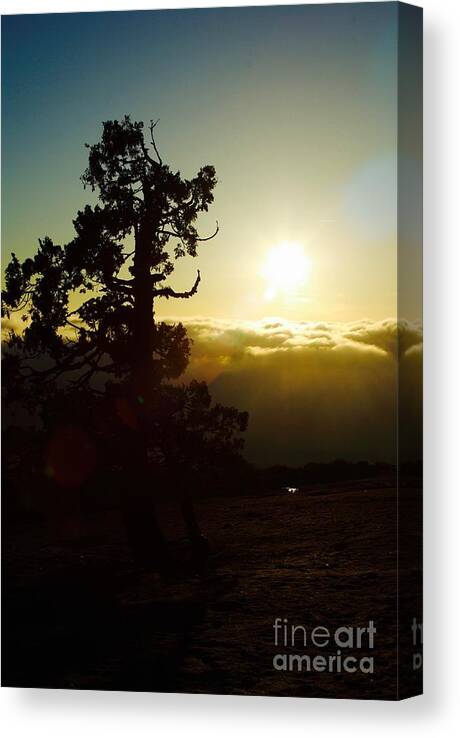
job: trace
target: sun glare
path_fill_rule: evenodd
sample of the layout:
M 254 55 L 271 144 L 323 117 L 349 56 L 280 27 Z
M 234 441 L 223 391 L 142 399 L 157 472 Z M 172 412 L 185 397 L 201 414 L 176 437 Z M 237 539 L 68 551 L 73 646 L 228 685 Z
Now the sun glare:
M 283 242 L 272 248 L 268 253 L 263 269 L 263 274 L 267 283 L 267 288 L 265 294 L 266 299 L 272 299 L 281 294 L 290 294 L 296 292 L 307 280 L 311 270 L 311 263 L 308 257 L 307 257 L 301 244 L 292 242 Z

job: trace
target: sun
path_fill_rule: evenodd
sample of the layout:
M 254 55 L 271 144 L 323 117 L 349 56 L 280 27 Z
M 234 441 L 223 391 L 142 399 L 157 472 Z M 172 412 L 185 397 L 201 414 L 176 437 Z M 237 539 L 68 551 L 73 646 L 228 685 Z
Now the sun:
M 265 294 L 266 299 L 272 299 L 281 294 L 288 295 L 296 292 L 308 279 L 311 269 L 311 262 L 305 253 L 304 248 L 301 243 L 291 242 L 282 242 L 269 250 L 265 262 L 263 266 L 262 273 L 266 280 L 267 286 Z

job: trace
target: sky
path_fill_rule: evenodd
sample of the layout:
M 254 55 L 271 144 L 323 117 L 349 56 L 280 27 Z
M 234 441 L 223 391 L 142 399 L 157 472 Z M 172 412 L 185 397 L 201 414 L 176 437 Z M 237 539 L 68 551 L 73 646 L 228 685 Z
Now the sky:
M 201 225 L 206 234 L 218 218 L 221 229 L 218 239 L 204 247 L 197 262 L 181 263 L 175 281 L 185 287 L 199 265 L 204 279 L 195 303 L 174 306 L 179 314 L 217 315 L 221 317 L 258 318 L 281 312 L 286 318 L 347 320 L 365 317 L 382 319 L 395 314 L 396 154 L 396 6 L 392 4 L 348 5 L 27 16 L 6 18 L 3 22 L 3 144 L 4 249 L 24 256 L 35 248 L 38 237 L 47 234 L 59 241 L 71 240 L 75 211 L 89 199 L 79 180 L 87 158 L 83 143 L 98 141 L 102 121 L 129 113 L 137 120 L 159 119 L 158 141 L 163 157 L 189 177 L 204 163 L 214 163 L 219 180 L 214 208 Z M 310 277 L 297 294 L 267 301 L 263 267 L 266 251 L 283 240 L 302 243 L 311 263 Z
M 214 240 L 203 245 L 196 259 L 180 260 L 170 283 L 180 291 L 191 287 L 198 267 L 203 281 L 194 300 L 168 302 L 157 307 L 158 316 L 184 319 L 195 339 L 192 367 L 212 384 L 220 399 L 246 400 L 260 425 L 263 413 L 246 390 L 265 363 L 264 376 L 281 382 L 278 350 L 286 360 L 286 346 L 265 346 L 266 325 L 280 323 L 290 335 L 309 334 L 294 356 L 312 350 L 311 330 L 333 335 L 335 343 L 321 346 L 326 351 L 336 350 L 327 382 L 317 386 L 305 370 L 289 380 L 293 406 L 308 405 L 287 431 L 287 439 L 298 438 L 312 413 L 310 397 L 315 385 L 316 402 L 353 371 L 373 353 L 392 361 L 387 348 L 346 338 L 355 325 L 373 325 L 375 335 L 397 315 L 398 3 L 355 4 L 23 16 L 2 18 L 2 183 L 2 251 L 4 261 L 13 249 L 21 259 L 35 251 L 38 237 L 48 235 L 58 242 L 68 242 L 73 236 L 72 218 L 91 197 L 78 180 L 86 165 L 85 142 L 95 143 L 101 135 L 101 121 L 130 115 L 137 120 L 159 119 L 156 138 L 163 158 L 189 178 L 207 162 L 216 166 L 218 180 L 213 207 L 198 223 L 206 236 L 219 220 L 220 232 Z M 377 430 L 375 444 L 368 449 L 361 436 L 350 455 L 388 456 Z M 408 143 L 408 192 L 417 180 L 421 164 Z M 373 423 L 378 426 L 379 403 L 371 370 L 367 392 Z M 291 453 L 276 445 L 276 460 L 302 458 L 307 453 L 301 444 Z M 420 232 L 409 227 L 403 233 L 408 252 L 418 247 Z M 405 304 L 405 317 L 414 321 L 419 315 L 417 292 Z M 354 361 L 345 366 L 336 358 L 345 345 L 355 350 Z M 293 268 L 286 274 L 279 272 L 284 248 L 293 258 Z M 416 92 L 409 83 L 404 93 L 408 109 Z M 315 359 L 304 366 L 316 366 L 318 343 L 314 343 Z M 357 399 L 343 410 L 353 414 Z M 256 368 L 249 379 L 247 362 Z M 251 456 L 258 457 L 262 440 Z M 246 391 L 234 392 L 235 383 Z

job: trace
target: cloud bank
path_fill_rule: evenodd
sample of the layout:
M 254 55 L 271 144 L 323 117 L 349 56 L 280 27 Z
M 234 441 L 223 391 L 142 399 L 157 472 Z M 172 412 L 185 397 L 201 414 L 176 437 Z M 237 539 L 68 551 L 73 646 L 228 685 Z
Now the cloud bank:
M 395 462 L 397 418 L 399 417 L 400 459 L 415 461 L 422 457 L 422 332 L 419 324 L 391 319 L 380 321 L 363 320 L 347 323 L 321 322 L 293 322 L 274 317 L 258 321 L 226 320 L 198 317 L 181 320 L 193 342 L 190 364 L 181 380 L 203 379 L 208 382 L 214 400 L 249 412 L 249 426 L 246 434 L 245 457 L 259 465 L 285 464 L 300 466 L 309 461 L 328 461 L 339 459 Z M 3 320 L 3 331 L 20 329 L 16 321 Z M 399 384 L 399 410 L 396 400 Z
M 250 415 L 245 452 L 248 459 L 262 465 L 281 463 L 301 465 L 309 461 L 329 461 L 336 458 L 394 462 L 396 454 L 396 389 L 399 384 L 402 454 L 403 458 L 414 460 L 421 457 L 422 334 L 420 325 L 400 320 L 399 327 L 393 318 L 377 322 L 365 320 L 348 323 L 316 322 L 294 322 L 271 318 L 260 321 L 237 321 L 197 318 L 183 321 L 193 342 L 192 355 L 186 376 L 208 380 L 214 400 L 248 410 Z M 396 358 L 400 354 L 399 372 Z

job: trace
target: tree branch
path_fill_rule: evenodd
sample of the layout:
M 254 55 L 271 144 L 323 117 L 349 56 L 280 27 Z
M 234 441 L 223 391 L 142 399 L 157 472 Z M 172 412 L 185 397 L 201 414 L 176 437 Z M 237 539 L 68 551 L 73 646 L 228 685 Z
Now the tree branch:
M 162 235 L 166 235 L 173 238 L 177 238 L 183 240 L 185 234 L 177 232 L 173 229 L 169 230 L 162 228 L 161 233 Z M 202 237 L 196 237 L 194 240 L 197 242 L 203 242 L 208 241 L 212 239 L 216 236 L 219 231 L 219 225 L 217 220 L 216 222 L 216 227 L 214 232 L 210 236 L 201 238 Z
M 82 360 L 76 363 L 72 363 L 76 357 L 71 356 L 71 363 L 69 363 L 67 358 L 60 362 L 56 362 L 54 366 L 41 370 L 29 365 L 23 365 L 20 370 L 21 372 L 24 370 L 30 372 L 26 375 L 22 374 L 25 380 L 32 378 L 38 379 L 45 384 L 54 381 L 64 372 L 71 372 L 85 367 L 90 360 L 91 353 L 95 351 L 94 347 L 89 350 L 89 354 L 83 356 Z
M 132 288 L 134 280 L 127 280 L 115 277 L 111 275 L 104 275 L 105 282 L 105 286 L 101 288 L 105 291 L 107 289 L 116 291 L 121 290 L 125 295 L 132 296 Z
M 216 236 L 219 231 L 219 225 L 217 220 L 216 223 L 216 228 L 213 234 L 207 237 L 201 238 L 196 238 L 195 240 L 199 242 L 203 242 L 208 241 L 212 239 Z
M 193 286 L 190 291 L 180 292 L 176 292 L 171 287 L 167 287 L 153 291 L 153 297 L 166 297 L 167 299 L 172 298 L 187 299 L 193 296 L 197 292 L 198 286 L 201 280 L 200 270 L 197 270 L 197 277 Z
M 151 139 L 151 143 L 153 147 L 159 163 L 162 167 L 163 164 L 162 159 L 157 148 L 153 133 L 154 128 L 155 128 L 159 121 L 159 119 L 157 119 L 154 123 L 152 119 L 149 127 Z

